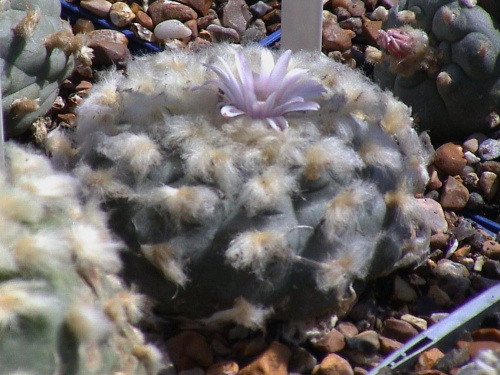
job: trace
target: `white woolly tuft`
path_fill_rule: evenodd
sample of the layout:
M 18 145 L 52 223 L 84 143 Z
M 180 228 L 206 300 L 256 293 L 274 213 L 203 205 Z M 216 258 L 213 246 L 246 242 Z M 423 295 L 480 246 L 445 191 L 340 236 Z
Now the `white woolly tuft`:
M 164 186 L 153 190 L 150 199 L 153 204 L 157 204 L 165 209 L 173 220 L 177 228 L 181 228 L 185 224 L 197 224 L 212 217 L 220 200 L 216 193 L 207 187 L 199 186 L 183 186 L 179 188 L 175 188 L 168 186 Z
M 58 300 L 47 292 L 48 287 L 46 283 L 42 281 L 11 280 L 0 283 L 0 330 L 9 327 L 15 328 L 18 322 L 18 317 L 42 317 L 49 321 L 55 321 L 59 319 L 61 306 Z
M 76 154 L 76 150 L 72 147 L 71 140 L 64 133 L 60 128 L 57 128 L 48 134 L 43 143 L 46 151 L 50 154 L 52 164 L 59 170 L 64 170 L 69 167 L 71 161 Z
M 358 153 L 366 164 L 378 167 L 387 170 L 401 171 L 402 165 L 402 159 L 400 150 L 395 146 L 397 146 L 392 139 L 387 137 L 387 134 L 383 133 L 383 131 L 374 127 L 369 130 L 364 138 L 363 142 L 359 148 Z
M 56 272 L 57 270 L 71 265 L 71 243 L 64 236 L 64 232 L 60 231 L 40 231 L 32 235 L 27 235 L 20 238 L 13 245 L 13 256 L 19 268 L 29 272 L 36 271 L 48 274 Z
M 110 319 L 120 325 L 124 324 L 127 322 L 134 324 L 138 323 L 142 317 L 145 303 L 145 297 L 141 295 L 128 291 L 120 291 L 110 300 L 106 301 L 104 310 Z
M 341 181 L 345 181 L 355 173 L 355 172 L 363 167 L 363 162 L 357 153 L 350 147 L 337 138 L 327 138 L 319 142 L 311 144 L 305 151 L 305 159 L 304 174 L 307 179 L 311 180 L 315 180 L 321 177 L 321 174 L 325 171 L 330 172 Z
M 59 200 L 66 197 L 69 198 L 73 198 L 76 190 L 76 180 L 72 177 L 68 175 L 58 174 L 52 174 L 42 177 L 29 177 L 27 176 L 19 180 L 19 187 L 24 189 L 33 194 L 44 199 Z
M 78 167 L 74 169 L 74 173 L 84 184 L 84 186 L 89 188 L 92 194 L 93 194 L 100 200 L 122 198 L 128 198 L 133 194 L 132 190 L 126 185 L 122 184 L 114 175 L 114 169 L 100 169 L 94 170 L 84 163 Z
M 42 200 L 40 199 L 36 199 L 28 192 L 19 188 L 16 189 L 4 190 L 0 196 L 0 215 L 7 218 L 20 222 L 31 223 L 37 223 L 42 219 L 45 212 Z M 7 225 L 2 226 L 2 231 L 6 231 L 8 227 Z
M 339 246 L 336 258 L 322 263 L 320 268 L 316 274 L 316 281 L 318 289 L 324 292 L 339 288 L 345 288 L 347 283 L 352 282 L 353 278 L 361 278 L 365 277 L 368 270 L 369 260 L 372 256 L 375 244 L 372 239 L 356 238 L 353 234 L 350 238 L 346 238 L 343 244 Z
M 226 148 L 219 148 L 199 147 L 187 156 L 186 165 L 187 169 L 187 173 L 196 179 L 200 179 L 209 184 L 214 184 L 227 193 L 234 193 L 235 188 L 238 186 L 239 172 L 234 162 L 235 160 L 234 154 L 238 152 L 236 149 Z
M 183 269 L 182 263 L 175 259 L 175 250 L 167 244 L 158 244 L 156 245 L 145 245 L 141 246 L 141 253 L 154 265 L 160 270 L 167 279 L 182 287 L 186 285 L 189 280 Z
M 102 341 L 111 334 L 112 325 L 104 313 L 100 310 L 91 305 L 79 303 L 72 306 L 66 315 L 65 319 L 68 326 L 71 331 L 77 338 L 80 342 L 87 343 L 93 343 Z
M 110 273 L 115 273 L 119 271 L 121 267 L 121 262 L 117 252 L 123 245 L 112 240 L 107 233 L 96 227 L 84 222 L 80 223 L 75 223 L 72 227 L 70 238 L 72 242 L 74 254 L 76 258 L 77 265 L 79 269 L 85 272 L 90 267 L 96 267 Z
M 375 185 L 366 181 L 356 180 L 344 190 L 339 193 L 332 199 L 327 204 L 324 221 L 322 228 L 327 239 L 332 242 L 339 239 L 346 233 L 355 233 L 360 230 L 358 222 L 358 216 L 366 210 L 365 205 L 375 197 L 378 193 Z
M 238 269 L 245 269 L 250 271 L 261 277 L 269 263 L 277 259 L 285 259 L 290 252 L 289 246 L 286 239 L 286 234 L 270 231 L 266 232 L 253 231 L 240 234 L 230 242 L 229 246 L 225 253 L 226 260 L 234 267 Z
M 210 326 L 228 323 L 232 322 L 254 330 L 264 329 L 266 319 L 273 313 L 273 309 L 260 306 L 253 305 L 247 301 L 242 296 L 235 299 L 233 307 L 230 309 L 217 312 L 208 318 L 202 320 L 202 322 Z
M 241 193 L 242 201 L 242 205 L 246 208 L 248 216 L 251 217 L 268 210 L 272 210 L 280 203 L 282 199 L 288 196 L 292 191 L 296 189 L 294 178 L 286 174 L 285 170 L 277 166 L 273 166 L 264 171 L 262 174 L 251 179 L 244 185 Z
M 148 375 L 154 375 L 159 373 L 161 367 L 161 363 L 163 356 L 159 349 L 152 345 L 135 345 L 132 349 L 132 354 L 138 358 L 143 364 L 146 367 Z
M 153 166 L 157 165 L 161 159 L 161 155 L 157 145 L 146 134 L 134 134 L 126 132 L 112 137 L 106 137 L 102 140 L 97 148 L 97 151 L 116 162 L 122 160 L 126 161 L 130 166 L 135 174 L 141 177 L 147 174 Z

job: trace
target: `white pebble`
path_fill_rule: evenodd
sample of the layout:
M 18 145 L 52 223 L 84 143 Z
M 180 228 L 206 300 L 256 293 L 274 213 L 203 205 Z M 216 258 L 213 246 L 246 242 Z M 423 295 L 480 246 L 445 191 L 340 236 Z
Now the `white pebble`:
M 179 21 L 174 19 L 170 19 L 160 23 L 155 27 L 154 32 L 155 37 L 162 40 L 166 39 L 177 38 L 179 39 L 191 36 L 192 32 L 189 28 Z

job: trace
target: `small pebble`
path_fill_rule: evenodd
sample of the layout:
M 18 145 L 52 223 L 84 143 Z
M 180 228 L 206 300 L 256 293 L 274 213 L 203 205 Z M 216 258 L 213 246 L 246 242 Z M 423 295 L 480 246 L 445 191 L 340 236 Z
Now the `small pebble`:
M 314 375 L 333 375 L 331 374 L 340 375 L 355 375 L 352 368 L 348 361 L 336 354 L 333 353 L 328 355 L 322 360 L 320 364 L 315 367 L 312 373 Z
M 192 31 L 181 22 L 175 19 L 172 19 L 161 22 L 154 28 L 154 34 L 156 38 L 162 40 L 169 39 L 173 38 L 180 39 L 188 37 L 192 35 Z
M 428 370 L 432 369 L 432 368 L 438 360 L 445 356 L 443 352 L 442 352 L 437 348 L 433 348 L 425 351 L 419 355 L 415 367 L 416 370 Z
M 400 342 L 405 342 L 417 335 L 418 335 L 418 331 L 409 323 L 398 319 L 393 318 L 389 318 L 384 321 L 384 327 L 381 333 L 385 336 L 396 340 Z
M 393 297 L 397 300 L 405 302 L 411 302 L 417 300 L 417 294 L 414 288 L 405 280 L 398 275 L 395 278 L 394 282 Z
M 459 175 L 464 167 L 466 166 L 467 160 L 465 159 L 462 146 L 450 142 L 444 144 L 435 150 L 435 156 L 434 165 L 439 169 L 445 173 L 451 176 Z
M 253 361 L 239 371 L 237 375 L 288 375 L 287 367 L 291 356 L 291 350 L 286 346 L 275 341 L 271 343 L 267 349 Z
M 347 346 L 351 349 L 364 353 L 374 353 L 380 350 L 380 345 L 379 338 L 377 332 L 372 330 L 369 330 L 362 332 L 355 336 L 351 338 L 346 339 Z
M 136 17 L 134 13 L 126 3 L 122 2 L 117 2 L 112 4 L 109 15 L 110 20 L 115 26 L 120 27 L 124 27 L 130 24 Z
M 425 331 L 427 328 L 427 321 L 424 319 L 416 317 L 410 314 L 403 314 L 400 319 L 409 323 L 418 330 L 421 331 Z
M 482 142 L 479 146 L 478 151 L 479 156 L 484 160 L 492 160 L 498 158 L 500 155 L 500 142 L 499 140 L 491 139 L 486 139 L 486 140 Z
M 436 361 L 434 368 L 445 373 L 449 373 L 449 371 L 464 364 L 468 361 L 470 357 L 468 351 L 465 349 L 453 349 L 448 352 L 441 358 Z
M 468 202 L 469 196 L 469 192 L 467 188 L 459 181 L 455 178 L 450 176 L 447 179 L 444 185 L 440 200 L 443 209 L 448 209 L 458 211 L 464 208 Z

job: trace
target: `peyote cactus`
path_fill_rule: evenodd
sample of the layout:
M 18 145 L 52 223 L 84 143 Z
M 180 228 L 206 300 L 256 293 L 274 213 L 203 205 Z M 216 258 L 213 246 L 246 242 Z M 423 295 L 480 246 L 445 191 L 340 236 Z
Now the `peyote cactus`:
M 433 140 L 448 140 L 465 136 L 478 131 L 487 131 L 500 125 L 500 33 L 498 20 L 486 11 L 473 0 L 401 0 L 390 11 L 379 39 L 380 44 L 387 53 L 384 64 L 376 64 L 374 73 L 376 81 L 384 88 L 390 88 L 396 96 L 412 108 L 415 117 L 421 128 L 430 130 Z M 499 6 L 484 0 L 485 5 L 493 12 Z
M 80 47 L 78 40 L 74 39 L 69 24 L 60 19 L 60 0 L 1 0 L 0 5 L 0 61 L 3 114 L 6 123 L 5 132 L 10 136 L 18 135 L 27 130 L 35 118 L 45 114 L 49 109 L 56 97 L 59 86 L 72 70 L 74 65 L 73 53 L 77 52 Z
M 156 299 L 159 311 L 212 324 L 232 320 L 252 328 L 262 325 L 266 318 L 289 319 L 309 319 L 325 313 L 345 314 L 365 281 L 421 259 L 428 249 L 430 231 L 415 194 L 422 191 L 426 182 L 426 152 L 413 128 L 408 108 L 355 72 L 319 54 L 281 54 L 255 46 L 243 47 L 236 54 L 233 46 L 221 45 L 196 52 L 174 51 L 139 58 L 128 64 L 126 76 L 112 71 L 96 84 L 79 110 L 76 141 L 80 157 L 74 171 L 92 193 L 100 197 L 112 213 L 110 222 L 118 234 L 136 251 L 124 252 L 126 278 L 137 284 L 140 290 Z
M 69 374 L 73 375 L 156 374 L 161 360 L 161 355 L 158 349 L 144 342 L 144 337 L 134 325 L 141 318 L 145 305 L 144 297 L 126 289 L 116 273 L 122 265 L 117 250 L 122 246 L 110 236 L 103 213 L 94 203 L 80 204 L 76 180 L 68 175 L 54 172 L 47 158 L 25 150 L 13 144 L 7 144 L 7 165 L 0 168 L 0 374 Z

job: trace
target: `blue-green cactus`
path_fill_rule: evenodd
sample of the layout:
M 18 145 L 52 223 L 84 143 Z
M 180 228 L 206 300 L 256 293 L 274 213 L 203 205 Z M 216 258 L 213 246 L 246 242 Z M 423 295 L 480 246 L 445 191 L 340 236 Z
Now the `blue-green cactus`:
M 36 117 L 44 115 L 50 108 L 57 94 L 60 84 L 72 71 L 74 64 L 73 54 L 79 49 L 78 40 L 74 39 L 69 24 L 60 18 L 60 10 L 61 6 L 59 0 L 8 0 L 0 2 L 0 61 L 3 114 L 5 123 L 5 133 L 10 136 L 16 136 L 27 130 Z
M 220 45 L 195 52 L 173 51 L 139 58 L 127 65 L 127 76 L 112 71 L 93 87 L 88 98 L 79 109 L 76 137 L 78 161 L 74 171 L 93 194 L 100 196 L 112 213 L 110 223 L 134 251 L 124 253 L 126 278 L 158 301 L 158 310 L 211 324 L 231 320 L 253 327 L 263 324 L 265 318 L 304 319 L 327 313 L 344 314 L 351 306 L 364 282 L 422 258 L 427 252 L 430 231 L 415 194 L 422 191 L 427 180 L 426 153 L 412 125 L 408 108 L 358 73 L 319 54 L 279 54 L 254 46 L 241 48 L 237 54 L 232 46 Z M 65 159 L 54 150 L 59 161 Z
M 127 289 L 117 275 L 121 265 L 118 251 L 123 245 L 114 239 L 107 227 L 105 216 L 94 202 L 81 203 L 77 180 L 67 174 L 54 171 L 47 158 L 8 142 L 6 146 L 6 165 L 0 168 L 0 374 L 50 374 L 105 375 L 122 374 L 154 375 L 158 373 L 162 356 L 158 349 L 146 343 L 143 334 L 135 327 L 145 310 L 145 298 Z
M 380 36 L 380 44 L 387 53 L 385 63 L 375 65 L 374 77 L 382 87 L 391 89 L 395 95 L 411 107 L 420 128 L 430 130 L 431 137 L 436 141 L 454 139 L 479 131 L 485 132 L 497 128 L 500 123 L 500 33 L 498 19 L 471 0 L 402 0 L 391 9 Z M 402 48 L 406 50 L 403 55 L 394 53 Z M 490 4 L 489 9 L 498 9 L 498 5 Z M 422 39 L 427 39 L 426 45 L 422 47 Z M 403 33 L 406 38 L 397 38 Z

